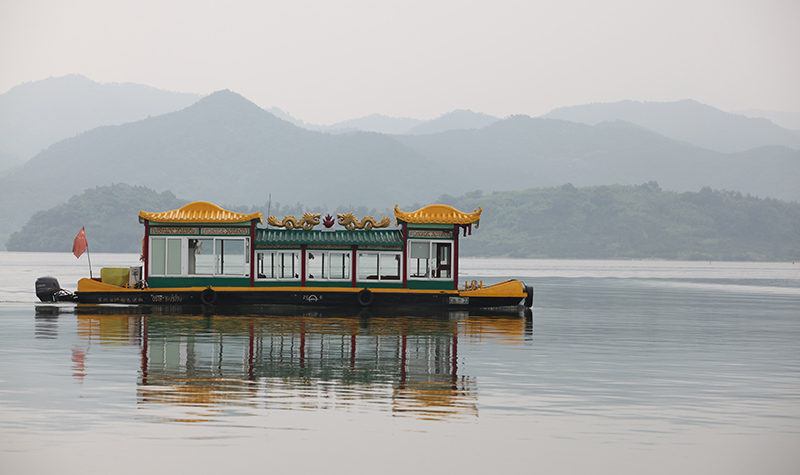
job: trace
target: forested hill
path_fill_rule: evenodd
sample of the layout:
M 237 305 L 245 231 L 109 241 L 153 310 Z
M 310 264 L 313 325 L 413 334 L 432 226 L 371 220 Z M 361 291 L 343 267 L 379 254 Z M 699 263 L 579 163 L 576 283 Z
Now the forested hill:
M 737 192 L 715 191 L 705 186 L 698 192 L 677 193 L 661 190 L 656 181 L 637 186 L 601 186 L 577 188 L 569 184 L 552 188 L 540 188 L 482 195 L 478 192 L 456 197 L 442 197 L 442 201 L 462 210 L 471 210 L 482 205 L 483 213 L 479 230 L 462 242 L 462 254 L 474 256 L 499 256 L 543 258 L 716 260 L 747 261 L 792 261 L 800 259 L 800 203 L 750 197 Z
M 139 211 L 162 211 L 176 209 L 189 202 L 176 198 L 172 192 L 167 191 L 159 193 L 145 187 L 122 184 L 86 189 L 82 194 L 74 196 L 64 203 L 50 209 L 36 212 L 21 230 L 12 234 L 6 244 L 9 251 L 39 251 L 68 252 L 72 250 L 73 240 L 81 228 L 85 227 L 90 252 L 140 252 L 143 227 L 138 220 Z
M 85 226 L 90 252 L 140 252 L 144 226 L 138 220 L 139 211 L 156 212 L 172 210 L 187 204 L 189 200 L 178 198 L 170 191 L 160 193 L 145 187 L 122 184 L 89 188 L 79 195 L 72 196 L 66 203 L 35 213 L 21 230 L 12 234 L 5 243 L 9 251 L 60 252 L 71 252 L 74 239 L 80 229 Z M 317 206 L 308 208 L 300 204 L 265 203 L 259 206 L 232 205 L 222 202 L 217 202 L 222 208 L 241 213 L 262 212 L 265 221 L 268 213 L 279 216 L 292 215 L 301 216 L 306 211 L 316 213 L 354 212 L 359 216 L 392 216 L 389 208 L 382 210 L 370 209 L 363 206 L 340 211 L 327 209 Z
M 456 197 L 444 195 L 438 201 L 466 212 L 482 207 L 483 213 L 479 228 L 462 240 L 461 251 L 464 256 L 601 259 L 652 259 L 794 261 L 800 259 L 800 204 L 753 197 L 736 192 L 716 191 L 706 187 L 696 192 L 679 193 L 661 190 L 656 182 L 636 186 L 601 186 L 578 188 L 571 185 L 486 194 L 477 191 Z M 7 244 L 9 251 L 69 251 L 77 231 L 85 224 L 91 250 L 97 252 L 138 252 L 143 231 L 137 217 L 139 210 L 162 211 L 178 208 L 185 203 L 169 192 L 158 193 L 143 187 L 112 185 L 88 190 L 57 207 L 37 213 L 22 230 L 12 235 Z M 288 207 L 272 206 L 272 215 L 303 214 L 302 204 Z M 353 210 L 358 214 L 388 215 L 389 211 L 367 210 L 363 208 Z M 400 204 L 402 210 L 411 210 L 426 204 Z M 240 209 L 234 211 L 267 213 L 267 209 Z M 305 208 L 309 211 L 320 212 L 320 208 Z

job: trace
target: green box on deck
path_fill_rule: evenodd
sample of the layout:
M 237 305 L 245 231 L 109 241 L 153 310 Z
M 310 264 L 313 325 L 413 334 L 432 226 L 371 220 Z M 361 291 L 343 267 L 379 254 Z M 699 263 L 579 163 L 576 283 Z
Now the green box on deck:
M 127 267 L 105 267 L 101 269 L 101 282 L 108 284 L 123 287 L 129 284 L 129 277 L 130 269 Z

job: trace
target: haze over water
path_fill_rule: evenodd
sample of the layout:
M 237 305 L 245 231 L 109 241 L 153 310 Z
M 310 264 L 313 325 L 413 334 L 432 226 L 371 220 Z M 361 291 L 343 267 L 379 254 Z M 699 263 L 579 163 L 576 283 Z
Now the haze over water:
M 520 278 L 537 289 L 532 317 L 481 312 L 422 315 L 412 311 L 352 313 L 326 310 L 286 309 L 250 314 L 143 312 L 125 308 L 113 313 L 36 311 L 33 283 L 38 276 L 55 275 L 66 289 L 87 273 L 86 262 L 65 253 L 0 253 L 0 465 L 5 473 L 138 473 L 142 471 L 225 472 L 254 469 L 272 472 L 394 473 L 446 471 L 450 473 L 796 473 L 800 462 L 800 268 L 790 263 L 750 263 L 462 259 L 463 278 L 491 283 L 511 277 Z M 95 273 L 104 265 L 136 265 L 138 255 L 93 254 Z

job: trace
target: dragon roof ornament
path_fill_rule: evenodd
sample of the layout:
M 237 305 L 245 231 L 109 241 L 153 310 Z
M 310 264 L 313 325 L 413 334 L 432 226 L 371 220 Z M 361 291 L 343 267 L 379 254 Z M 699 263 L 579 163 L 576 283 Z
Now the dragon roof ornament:
M 299 229 L 310 230 L 320 223 L 321 214 L 313 214 L 306 212 L 300 219 L 296 219 L 295 216 L 286 216 L 279 222 L 275 216 L 268 216 L 267 222 L 269 226 L 282 227 L 289 229 Z

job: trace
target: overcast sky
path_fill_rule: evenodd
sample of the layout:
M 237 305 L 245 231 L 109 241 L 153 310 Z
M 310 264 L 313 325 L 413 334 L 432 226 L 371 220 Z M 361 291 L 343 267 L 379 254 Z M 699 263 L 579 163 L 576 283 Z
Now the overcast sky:
M 264 108 L 276 106 L 306 122 L 326 124 L 371 114 L 430 119 L 458 108 L 504 117 L 513 114 L 539 115 L 561 106 L 622 100 L 671 101 L 689 98 L 729 111 L 753 108 L 800 112 L 800 0 L 556 0 L 552 1 L 384 0 L 350 1 L 326 0 L 242 1 L 98 0 L 0 0 L 0 94 L 23 82 L 76 73 L 99 82 L 134 82 L 169 90 L 207 94 L 220 89 L 232 89 Z

